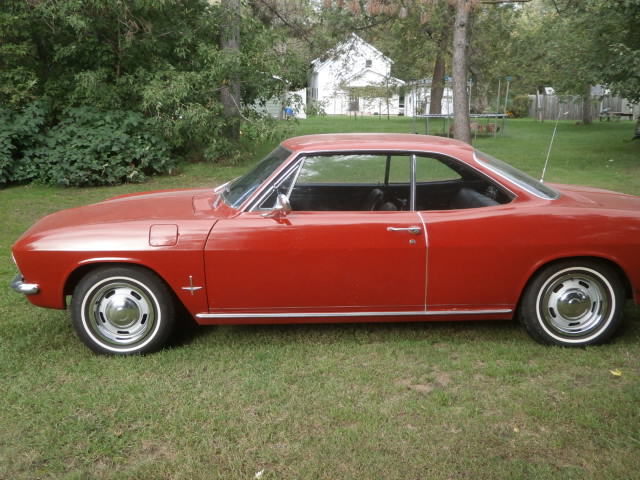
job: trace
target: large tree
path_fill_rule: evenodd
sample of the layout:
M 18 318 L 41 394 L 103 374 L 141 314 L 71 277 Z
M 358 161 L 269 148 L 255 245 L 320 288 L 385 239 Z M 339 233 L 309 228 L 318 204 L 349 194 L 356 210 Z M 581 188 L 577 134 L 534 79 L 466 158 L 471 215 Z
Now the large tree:
M 205 0 L 182 0 L 178 2 L 151 2 L 144 0 L 58 0 L 54 2 L 8 0 L 0 4 L 0 103 L 17 108 L 35 100 L 41 100 L 51 105 L 49 123 L 56 124 L 66 108 L 82 106 L 110 110 L 138 111 L 153 119 L 178 153 L 198 152 L 211 160 L 232 155 L 236 147 L 240 121 L 260 122 L 248 107 L 257 100 L 269 98 L 282 90 L 282 83 L 273 78 L 299 69 L 298 78 L 304 75 L 300 62 L 291 62 L 289 53 L 276 50 L 281 37 L 252 14 L 249 4 L 240 0 L 213 2 Z
M 526 8 L 521 20 L 513 56 L 521 72 L 526 72 L 526 78 L 520 79 L 524 83 L 529 82 L 530 92 L 538 85 L 553 86 L 558 93 L 581 96 L 585 107 L 583 113 L 584 123 L 591 123 L 591 86 L 601 84 L 608 86 L 616 93 L 633 101 L 640 101 L 640 0 L 622 0 L 618 1 L 600 0 L 542 0 Z

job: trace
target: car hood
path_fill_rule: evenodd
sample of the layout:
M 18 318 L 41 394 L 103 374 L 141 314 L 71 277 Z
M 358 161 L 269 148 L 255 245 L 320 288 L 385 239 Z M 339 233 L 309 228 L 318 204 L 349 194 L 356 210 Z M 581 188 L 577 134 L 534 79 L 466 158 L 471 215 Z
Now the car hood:
M 607 209 L 620 210 L 628 210 L 636 212 L 640 212 L 640 197 L 635 196 L 598 188 L 582 186 L 553 184 L 553 187 L 577 204 L 587 207 L 599 207 Z
M 226 204 L 218 201 L 218 194 L 211 189 L 157 191 L 119 196 L 94 204 L 60 211 L 49 215 L 41 219 L 22 235 L 16 244 L 28 237 L 33 241 L 48 236 L 69 238 L 75 233 L 90 230 L 104 237 L 116 236 L 116 231 L 123 232 L 124 225 L 135 226 L 148 230 L 149 226 L 155 224 L 177 224 L 182 225 L 203 220 L 210 225 L 218 218 L 230 216 L 233 212 Z

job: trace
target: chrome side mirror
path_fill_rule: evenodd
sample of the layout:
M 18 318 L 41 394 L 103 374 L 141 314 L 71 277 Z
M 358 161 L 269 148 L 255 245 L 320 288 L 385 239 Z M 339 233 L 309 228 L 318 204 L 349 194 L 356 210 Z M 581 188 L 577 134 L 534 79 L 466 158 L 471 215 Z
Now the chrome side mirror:
M 282 218 L 288 215 L 291 210 L 291 206 L 288 197 L 282 193 L 278 193 L 277 197 L 276 202 L 273 209 L 261 215 L 265 218 L 272 218 L 277 219 Z

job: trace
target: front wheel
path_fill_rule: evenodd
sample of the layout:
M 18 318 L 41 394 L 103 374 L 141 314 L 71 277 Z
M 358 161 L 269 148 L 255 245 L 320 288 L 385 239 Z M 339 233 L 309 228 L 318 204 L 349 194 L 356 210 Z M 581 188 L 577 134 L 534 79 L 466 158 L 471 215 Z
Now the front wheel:
M 174 307 L 170 291 L 161 279 L 151 272 L 138 267 L 111 267 L 101 268 L 90 273 L 81 280 L 74 291 L 71 306 L 72 324 L 80 339 L 92 350 L 98 353 L 120 355 L 146 353 L 154 351 L 162 347 L 170 334 L 174 323 Z
M 612 268 L 600 261 L 575 261 L 560 262 L 546 267 L 537 274 L 526 288 L 519 310 L 519 316 L 531 336 L 540 343 L 568 346 L 581 346 L 599 344 L 608 340 L 621 324 L 624 298 L 624 289 L 619 276 Z

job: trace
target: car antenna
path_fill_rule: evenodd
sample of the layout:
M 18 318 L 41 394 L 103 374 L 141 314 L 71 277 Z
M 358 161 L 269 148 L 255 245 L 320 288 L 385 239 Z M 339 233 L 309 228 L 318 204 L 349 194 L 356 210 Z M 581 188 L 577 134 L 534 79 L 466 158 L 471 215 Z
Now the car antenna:
M 557 128 L 560 116 L 566 115 L 570 112 L 565 112 L 561 113 L 560 109 L 559 109 L 554 128 L 547 153 L 546 159 L 544 165 L 540 180 L 540 182 L 544 182 L 544 178 L 546 171 L 552 147 L 556 133 Z

